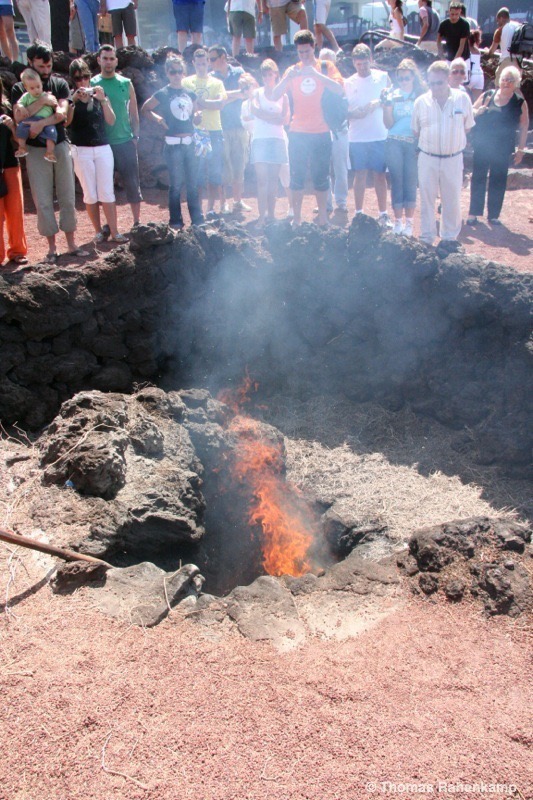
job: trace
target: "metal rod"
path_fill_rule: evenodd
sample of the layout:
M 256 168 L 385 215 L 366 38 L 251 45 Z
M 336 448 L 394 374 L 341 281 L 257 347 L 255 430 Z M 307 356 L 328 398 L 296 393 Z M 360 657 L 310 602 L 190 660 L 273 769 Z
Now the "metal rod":
M 51 555 L 56 556 L 67 561 L 73 561 L 78 560 L 95 564 L 99 564 L 108 568 L 113 568 L 110 564 L 101 559 L 81 553 L 57 547 L 47 544 L 22 536 L 13 533 L 4 529 L 0 528 L 0 540 L 7 542 L 13 545 L 35 550 Z

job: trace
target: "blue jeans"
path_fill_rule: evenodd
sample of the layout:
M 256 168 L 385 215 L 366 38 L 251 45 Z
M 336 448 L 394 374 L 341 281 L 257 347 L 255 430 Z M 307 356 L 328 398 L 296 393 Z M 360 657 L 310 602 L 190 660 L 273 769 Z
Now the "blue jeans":
M 99 47 L 99 36 L 97 24 L 97 16 L 100 5 L 99 0 L 76 0 L 76 5 L 84 37 L 85 49 L 88 52 L 93 53 L 97 51 Z
M 171 145 L 165 145 L 164 154 L 169 173 L 169 221 L 171 225 L 182 225 L 183 221 L 181 209 L 181 193 L 184 186 L 186 189 L 188 210 L 193 224 L 200 224 L 204 221 L 198 194 L 198 179 L 199 159 L 195 154 L 195 147 L 194 142 L 188 145 L 181 144 Z
M 391 203 L 394 211 L 400 211 L 406 207 L 412 207 L 416 206 L 417 182 L 417 156 L 415 143 L 395 139 L 387 138 L 385 151 L 387 166 L 390 174 L 391 190 Z

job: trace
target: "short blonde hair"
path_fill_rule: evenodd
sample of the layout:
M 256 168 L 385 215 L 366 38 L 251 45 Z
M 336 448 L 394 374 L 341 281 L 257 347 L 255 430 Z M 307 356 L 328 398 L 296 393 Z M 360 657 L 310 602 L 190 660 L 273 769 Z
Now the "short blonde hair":
M 275 72 L 279 74 L 279 69 L 277 63 L 272 59 L 268 58 L 263 60 L 260 66 L 260 71 L 263 72 L 267 71 L 271 71 Z
M 427 71 L 428 75 L 433 72 L 439 72 L 444 73 L 447 77 L 450 71 L 450 67 L 446 61 L 440 60 L 441 61 L 436 61 L 432 63 L 429 67 Z

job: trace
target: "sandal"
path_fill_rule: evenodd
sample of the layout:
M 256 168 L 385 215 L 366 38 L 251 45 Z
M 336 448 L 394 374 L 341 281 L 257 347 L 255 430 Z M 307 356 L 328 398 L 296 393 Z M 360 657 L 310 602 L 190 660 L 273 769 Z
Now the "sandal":
M 129 239 L 126 235 L 119 233 L 117 233 L 117 235 L 109 238 L 110 243 L 111 242 L 118 243 L 126 243 L 130 240 Z
M 17 150 L 14 155 L 15 155 L 16 158 L 20 159 L 25 157 L 28 155 L 28 151 L 23 151 Z
M 82 258 L 91 256 L 89 252 L 80 247 L 72 251 L 68 251 L 67 254 L 69 256 Z
M 52 252 L 54 253 L 48 253 L 45 258 L 44 257 L 43 263 L 52 264 L 57 264 L 59 256 L 57 252 Z
M 103 231 L 99 231 L 101 232 L 96 233 L 92 241 L 96 244 L 100 244 L 106 241 L 108 237 Z
M 50 155 L 46 154 L 44 157 L 44 160 L 46 160 L 51 163 L 57 163 L 57 159 L 54 155 Z

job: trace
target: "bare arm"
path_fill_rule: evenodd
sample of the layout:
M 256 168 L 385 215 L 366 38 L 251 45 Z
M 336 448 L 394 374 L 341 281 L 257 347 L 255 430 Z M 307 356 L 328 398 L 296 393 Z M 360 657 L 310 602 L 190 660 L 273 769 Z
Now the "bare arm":
M 19 103 L 16 103 L 13 110 L 15 120 L 17 123 L 22 121 L 31 116 L 35 116 L 45 105 L 57 106 L 57 100 L 53 103 L 50 101 L 52 96 L 47 93 L 43 93 L 41 96 L 28 106 L 24 106 Z
M 460 39 L 460 44 L 457 51 L 455 55 L 455 59 L 456 58 L 462 57 L 462 54 L 466 45 L 467 39 L 467 37 Z
M 416 43 L 418 47 L 421 43 L 429 28 L 429 17 L 427 14 L 423 19 L 422 25 L 419 38 L 417 42 Z
M 138 138 L 139 134 L 140 127 L 139 114 L 137 102 L 135 92 L 132 84 L 130 84 L 129 101 L 129 113 L 130 123 L 132 130 L 134 138 Z
M 490 47 L 488 51 L 488 55 L 493 55 L 500 46 L 501 38 L 501 28 L 497 28 L 493 36 L 493 40 Z
M 168 130 L 168 127 L 163 117 L 155 112 L 155 110 L 159 105 L 159 101 L 153 96 L 146 100 L 141 109 L 141 114 L 163 128 L 164 130 Z
M 514 164 L 517 165 L 522 161 L 527 140 L 529 123 L 529 116 L 527 103 L 524 101 L 522 105 L 522 111 L 519 123 L 519 146 L 514 155 Z
M 275 100 L 281 99 L 282 95 L 290 91 L 290 86 L 292 79 L 300 74 L 300 69 L 295 65 L 288 69 L 280 82 L 275 87 L 272 94 L 272 99 Z

